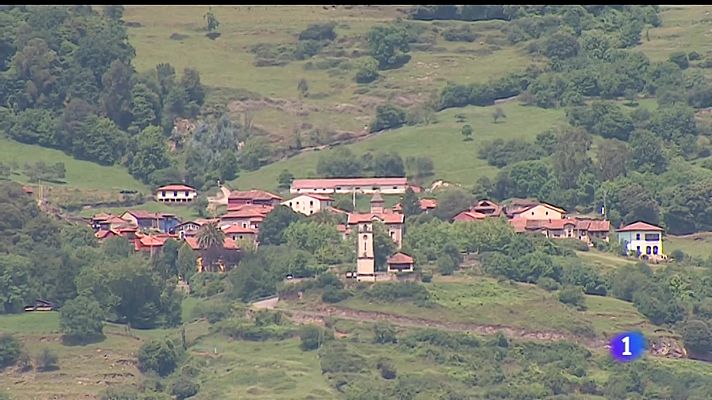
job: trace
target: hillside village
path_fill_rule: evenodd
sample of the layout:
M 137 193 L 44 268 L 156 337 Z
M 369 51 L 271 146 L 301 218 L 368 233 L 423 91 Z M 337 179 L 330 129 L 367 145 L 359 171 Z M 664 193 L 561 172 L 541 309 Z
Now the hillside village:
M 712 389 L 712 166 L 712 6 L 603 5 L 45 6 L 0 6 L 0 400 L 214 400 L 218 399 L 273 400 L 490 400 L 709 399 Z
M 222 249 L 228 252 L 241 252 L 241 245 L 252 249 L 258 247 L 260 225 L 276 207 L 287 207 L 296 212 L 310 217 L 322 212 L 346 217 L 345 221 L 335 226 L 344 241 L 356 233 L 357 239 L 357 265 L 355 277 L 359 280 L 375 280 L 376 272 L 373 252 L 372 223 L 377 222 L 384 224 L 398 251 L 389 255 L 386 272 L 414 272 L 414 260 L 412 256 L 400 251 L 405 233 L 404 228 L 405 218 L 400 201 L 391 208 L 385 208 L 382 194 L 403 195 L 408 190 L 422 192 L 422 188 L 408 184 L 407 178 L 345 178 L 341 179 L 315 179 L 295 180 L 290 187 L 291 198 L 285 200 L 279 195 L 259 189 L 228 191 L 226 212 L 214 218 L 182 221 L 171 213 L 156 213 L 139 210 L 129 210 L 120 215 L 98 214 L 91 217 L 90 224 L 98 240 L 121 236 L 132 243 L 136 251 L 158 252 L 168 239 L 183 240 L 194 251 L 206 250 L 206 245 L 199 238 L 201 230 L 210 225 L 217 226 L 224 234 Z M 539 233 L 548 238 L 557 239 L 576 238 L 592 248 L 596 241 L 610 242 L 611 238 L 621 243 L 627 254 L 656 263 L 668 259 L 663 252 L 663 228 L 641 221 L 637 221 L 613 230 L 608 219 L 579 216 L 569 216 L 565 210 L 544 202 L 516 199 L 501 205 L 487 199 L 483 199 L 453 216 L 452 223 L 474 223 L 489 218 L 505 218 L 516 233 Z M 172 184 L 156 188 L 155 193 L 156 201 L 171 204 L 189 204 L 198 194 L 196 189 L 183 184 Z M 337 193 L 357 196 L 372 194 L 368 213 L 351 212 L 333 207 L 335 200 L 328 195 Z M 202 264 L 199 257 L 196 272 L 211 270 L 227 271 L 237 265 L 224 265 L 224 260 L 216 260 L 217 268 Z M 421 211 L 427 213 L 437 207 L 437 200 L 425 197 L 418 200 Z M 348 271 L 349 278 L 355 271 Z

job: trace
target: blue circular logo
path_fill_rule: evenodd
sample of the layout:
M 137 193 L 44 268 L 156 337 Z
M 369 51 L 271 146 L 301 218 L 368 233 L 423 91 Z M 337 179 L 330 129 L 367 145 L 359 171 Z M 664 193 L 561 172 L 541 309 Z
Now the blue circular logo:
M 633 361 L 639 358 L 644 354 L 646 347 L 646 342 L 642 332 L 625 332 L 615 336 L 610 343 L 610 351 L 613 358 L 617 361 L 623 363 Z

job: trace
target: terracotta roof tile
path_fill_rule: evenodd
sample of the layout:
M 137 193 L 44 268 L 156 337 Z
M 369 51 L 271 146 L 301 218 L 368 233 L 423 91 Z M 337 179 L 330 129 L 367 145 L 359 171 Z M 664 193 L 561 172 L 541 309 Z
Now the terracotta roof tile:
M 386 224 L 402 224 L 404 221 L 404 217 L 402 214 L 390 213 L 367 213 L 363 214 L 359 213 L 349 213 L 347 224 L 351 225 L 366 222 L 371 222 L 375 220 L 379 220 Z
M 173 185 L 168 185 L 160 187 L 155 190 L 156 192 L 161 191 L 196 191 L 196 189 L 190 186 L 179 184 L 171 184 Z
M 388 258 L 387 261 L 388 264 L 412 264 L 414 263 L 414 259 L 410 256 L 402 252 L 397 252 Z
M 663 231 L 663 228 L 645 222 L 639 221 L 634 223 L 627 225 L 617 230 L 617 232 L 640 231 Z
M 297 179 L 292 182 L 291 189 L 303 189 L 326 188 L 335 188 L 338 186 L 362 186 L 366 187 L 371 186 L 402 186 L 407 185 L 407 178 L 336 178 L 334 179 Z
M 254 229 L 250 228 L 243 227 L 239 225 L 235 224 L 224 227 L 222 229 L 225 234 L 255 234 L 256 232 Z
M 254 190 L 242 191 L 232 191 L 228 197 L 228 199 L 240 199 L 263 200 L 282 200 L 282 197 L 279 196 L 266 191 L 258 190 L 252 189 Z

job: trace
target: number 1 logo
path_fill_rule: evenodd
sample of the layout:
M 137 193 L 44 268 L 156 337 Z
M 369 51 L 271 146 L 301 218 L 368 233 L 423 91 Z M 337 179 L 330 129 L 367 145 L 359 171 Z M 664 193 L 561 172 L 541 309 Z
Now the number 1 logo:
M 639 332 L 624 332 L 614 337 L 610 343 L 610 349 L 611 355 L 616 361 L 623 362 L 628 362 L 633 361 L 641 357 L 645 351 L 646 345 L 644 336 Z

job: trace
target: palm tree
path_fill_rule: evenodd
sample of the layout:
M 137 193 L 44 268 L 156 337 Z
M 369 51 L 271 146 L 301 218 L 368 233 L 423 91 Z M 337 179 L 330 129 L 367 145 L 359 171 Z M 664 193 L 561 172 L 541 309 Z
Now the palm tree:
M 209 253 L 215 254 L 215 251 L 223 246 L 225 236 L 223 231 L 218 227 L 217 223 L 209 223 L 201 227 L 197 234 L 197 241 L 199 246 L 204 253 Z M 202 260 L 206 261 L 206 268 L 212 269 L 213 260 L 206 260 L 205 254 Z

